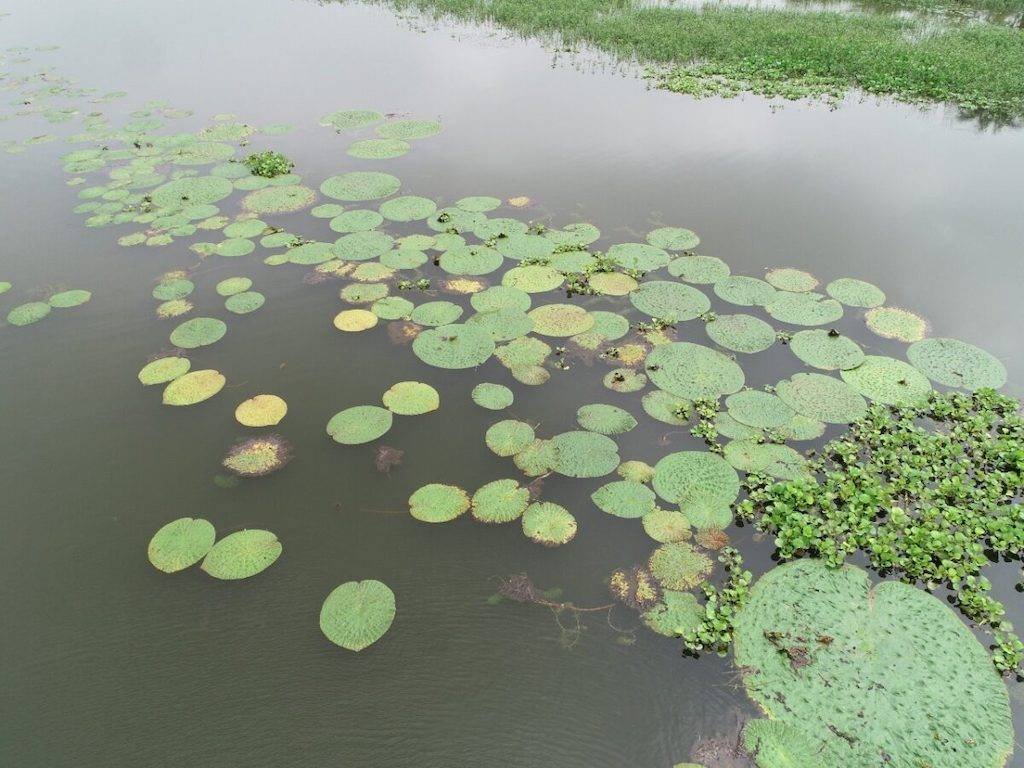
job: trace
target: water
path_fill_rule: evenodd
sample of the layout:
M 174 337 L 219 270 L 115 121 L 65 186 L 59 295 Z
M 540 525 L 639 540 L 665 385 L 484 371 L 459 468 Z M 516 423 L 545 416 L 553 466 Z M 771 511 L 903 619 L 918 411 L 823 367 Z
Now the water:
M 733 709 L 750 710 L 726 661 L 679 659 L 678 644 L 639 628 L 630 646 L 596 613 L 571 649 L 562 648 L 554 617 L 542 607 L 486 604 L 499 576 L 520 572 L 582 606 L 604 604 L 608 572 L 643 560 L 652 546 L 638 525 L 598 513 L 587 497 L 601 482 L 548 478 L 543 496 L 576 512 L 581 532 L 569 547 L 547 550 L 525 540 L 517 526 L 419 525 L 405 513 L 408 494 L 429 481 L 474 487 L 517 471 L 482 447 L 483 431 L 498 417 L 470 404 L 469 391 L 478 380 L 512 382 L 494 359 L 471 376 L 429 368 L 378 331 L 343 335 L 332 327 L 339 284 L 302 285 L 300 269 L 265 267 L 256 257 L 209 260 L 197 270 L 196 307 L 229 322 L 226 340 L 190 355 L 196 367 L 217 367 L 228 376 L 229 388 L 205 406 L 175 410 L 159 406 L 159 392 L 139 387 L 134 374 L 149 357 L 165 349 L 174 322 L 155 319 L 150 291 L 158 274 L 197 262 L 182 240 L 165 249 L 122 249 L 113 241 L 129 229 L 86 229 L 70 210 L 79 202 L 56 158 L 67 146 L 58 141 L 0 161 L 2 273 L 16 288 L 0 300 L 5 313 L 28 288 L 60 284 L 93 290 L 92 302 L 24 329 L 0 328 L 0 381 L 5 439 L 0 446 L 5 507 L 0 566 L 4 631 L 0 763 L 21 766 L 172 766 L 188 761 L 254 766 L 663 766 L 685 760 L 695 739 L 730 729 Z M 702 236 L 701 252 L 724 257 L 736 273 L 757 274 L 775 264 L 809 269 L 823 279 L 855 276 L 881 284 L 891 299 L 930 318 L 933 335 L 952 335 L 988 348 L 1008 365 L 1011 392 L 1020 396 L 1024 365 L 1021 354 L 1024 133 L 980 127 L 949 112 L 850 99 L 840 110 L 797 103 L 778 111 L 759 98 L 701 102 L 654 90 L 588 58 L 555 58 L 540 45 L 485 31 L 400 20 L 381 8 L 304 2 L 125 4 L 111 0 L 60 8 L 16 0 L 0 23 L 0 46 L 58 44 L 59 51 L 30 55 L 88 86 L 129 91 L 125 104 L 101 108 L 116 117 L 156 97 L 197 112 L 173 128 L 195 130 L 216 113 L 233 112 L 249 123 L 293 122 L 296 132 L 253 142 L 288 154 L 311 186 L 342 170 L 383 165 L 346 157 L 346 140 L 316 125 L 317 117 L 334 109 L 366 107 L 443 120 L 445 131 L 385 166 L 403 179 L 403 190 L 447 202 L 472 193 L 533 198 L 529 217 L 597 223 L 607 243 L 634 239 L 661 222 L 692 227 Z M 248 582 L 220 584 L 194 569 L 169 578 L 147 565 L 145 544 L 160 524 L 182 515 L 207 516 L 222 530 L 268 527 L 284 542 L 284 555 L 270 570 Z M 571 428 L 579 404 L 615 401 L 641 417 L 641 427 L 618 440 L 622 457 L 649 460 L 696 443 L 649 421 L 635 398 L 612 395 L 600 385 L 601 362 L 592 371 L 580 362 L 542 388 L 518 386 L 510 416 L 540 421 L 545 435 Z M 404 463 L 385 477 L 374 471 L 372 446 L 339 447 L 322 434 L 327 418 L 345 406 L 376 402 L 384 388 L 404 378 L 425 381 L 442 391 L 441 411 L 397 421 L 382 442 L 405 450 Z M 296 458 L 284 472 L 224 490 L 211 481 L 226 450 L 244 432 L 231 417 L 235 403 L 258 392 L 277 392 L 291 408 L 278 430 L 295 444 Z M 399 615 L 385 639 L 359 655 L 327 644 L 315 620 L 324 596 L 338 583 L 376 577 L 395 589 Z M 218 279 L 247 274 L 268 298 L 266 307 L 247 317 L 227 316 L 213 288 Z M 795 369 L 786 357 L 765 355 L 745 366 L 751 384 L 766 384 Z M 34 120 L 0 123 L 0 139 L 73 131 Z M 850 311 L 839 327 L 882 355 L 901 349 L 869 335 Z M 732 531 L 756 570 L 768 566 L 767 547 L 751 547 L 749 531 Z M 302 214 L 283 221 L 300 233 L 326 238 L 326 224 Z M 1013 602 L 1009 568 L 998 595 Z M 632 627 L 636 617 L 618 610 L 614 623 Z

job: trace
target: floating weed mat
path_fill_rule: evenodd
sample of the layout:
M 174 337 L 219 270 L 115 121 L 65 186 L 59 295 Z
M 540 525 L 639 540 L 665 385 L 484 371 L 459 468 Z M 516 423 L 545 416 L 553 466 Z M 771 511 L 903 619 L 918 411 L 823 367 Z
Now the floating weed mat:
M 224 467 L 240 477 L 260 477 L 278 470 L 290 461 L 292 455 L 291 444 L 279 435 L 269 435 L 263 437 L 253 438 L 236 443 L 229 451 L 222 463 Z

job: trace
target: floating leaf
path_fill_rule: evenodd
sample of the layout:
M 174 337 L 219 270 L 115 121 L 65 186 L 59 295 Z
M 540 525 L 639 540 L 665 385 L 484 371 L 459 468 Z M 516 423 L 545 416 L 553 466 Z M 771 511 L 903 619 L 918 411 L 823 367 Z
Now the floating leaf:
M 893 307 L 879 307 L 868 310 L 865 316 L 868 328 L 877 335 L 886 338 L 899 340 L 908 343 L 919 341 L 925 337 L 928 329 L 928 323 L 923 317 L 905 309 Z
M 526 313 L 531 307 L 532 301 L 528 293 L 518 289 L 501 285 L 490 287 L 478 293 L 473 294 L 470 298 L 470 305 L 478 312 L 490 312 L 505 309 L 517 309 Z
M 730 303 L 741 306 L 764 306 L 778 293 L 771 285 L 764 281 L 755 277 L 733 275 L 720 280 L 714 284 L 713 289 L 718 297 Z
M 16 307 L 9 312 L 7 316 L 7 322 L 13 326 L 23 326 L 34 323 L 44 318 L 51 313 L 52 308 L 47 302 L 29 302 Z
M 643 621 L 652 631 L 667 637 L 681 637 L 698 628 L 705 614 L 692 593 L 668 589 L 662 592 L 662 601 L 642 614 Z
M 501 201 L 499 198 L 487 196 L 471 196 L 462 198 L 455 203 L 455 206 L 465 211 L 477 213 L 485 213 L 495 209 L 501 205 Z
M 358 652 L 378 641 L 388 630 L 392 624 L 396 613 L 395 596 L 388 586 L 377 580 L 365 580 L 360 582 L 347 582 L 334 589 L 325 600 L 321 609 L 319 621 L 321 630 L 331 642 L 345 649 Z
M 447 301 L 432 301 L 417 306 L 410 315 L 410 319 L 419 325 L 432 326 L 439 326 L 452 324 L 460 318 L 464 311 L 461 306 Z
M 150 362 L 139 371 L 138 378 L 143 385 L 154 385 L 167 383 L 181 377 L 189 371 L 191 364 L 188 358 L 175 356 L 159 358 Z
M 668 250 L 682 250 L 687 251 L 692 250 L 700 244 L 700 238 L 691 230 L 678 227 L 663 227 L 652 230 L 647 234 L 646 239 L 652 246 Z
M 442 128 L 441 124 L 436 121 L 403 119 L 405 120 L 394 120 L 377 127 L 376 131 L 379 136 L 392 139 L 416 139 L 428 137 L 438 134 Z
M 765 278 L 768 283 L 778 290 L 789 292 L 810 292 L 819 285 L 819 281 L 811 274 L 802 270 L 790 268 L 776 268 L 768 271 Z
M 660 388 L 672 394 L 692 400 L 708 398 L 716 399 L 723 395 L 737 392 L 744 384 L 744 375 L 742 369 L 724 354 L 705 346 L 686 342 L 677 342 L 657 346 L 647 357 L 645 370 L 653 383 Z
M 680 256 L 672 261 L 668 266 L 669 274 L 685 281 L 698 284 L 713 284 L 728 277 L 730 273 L 730 268 L 724 261 L 716 257 L 693 254 Z
M 747 692 L 769 717 L 799 730 L 811 741 L 816 765 L 835 766 L 876 765 L 884 754 L 893 765 L 927 764 L 937 768 L 1002 766 L 1013 747 L 1013 731 L 1007 689 L 994 670 L 988 653 L 944 602 L 915 586 L 892 580 L 873 585 L 866 571 L 850 566 L 831 568 L 817 560 L 802 559 L 774 568 L 758 580 L 736 622 L 734 649 Z
M 485 443 L 492 452 L 501 457 L 508 457 L 518 453 L 523 450 L 534 441 L 535 437 L 534 429 L 527 423 L 516 420 L 503 420 L 492 425 L 487 431 L 485 437 Z
M 654 511 L 656 504 L 655 494 L 646 486 L 640 483 L 628 480 L 611 482 L 598 488 L 591 496 L 596 506 L 604 512 L 611 515 L 623 518 L 640 518 Z
M 790 339 L 790 348 L 799 359 L 808 365 L 824 370 L 843 370 L 856 367 L 862 363 L 865 355 L 859 345 L 851 339 L 834 331 L 816 329 L 799 331 Z
M 69 308 L 78 306 L 87 302 L 91 299 L 91 292 L 79 289 L 75 289 L 54 294 L 47 300 L 51 307 L 56 308 Z
M 507 523 L 518 519 L 525 511 L 529 504 L 529 488 L 521 487 L 516 480 L 504 479 L 493 481 L 484 485 L 474 493 L 471 502 L 471 511 L 474 518 L 484 523 Z
M 768 302 L 765 306 L 766 311 L 775 319 L 792 325 L 807 326 L 824 325 L 838 321 L 844 315 L 841 303 L 817 293 L 794 293 L 779 291 Z
M 219 281 L 216 286 L 216 292 L 223 297 L 227 297 L 247 291 L 252 287 L 252 279 L 245 277 L 233 277 Z
M 562 506 L 549 502 L 538 502 L 528 506 L 522 517 L 522 526 L 524 534 L 533 541 L 548 546 L 559 546 L 567 543 L 575 537 L 578 526 L 575 517 Z
M 174 346 L 187 349 L 191 349 L 212 344 L 218 341 L 225 335 L 227 328 L 226 324 L 219 319 L 206 317 L 198 317 L 181 323 L 170 335 L 170 341 Z
M 648 415 L 661 422 L 677 426 L 682 426 L 688 422 L 692 411 L 692 402 L 686 399 L 678 397 L 662 390 L 654 390 L 645 394 L 642 399 L 642 406 Z
M 634 460 L 629 460 L 621 463 L 616 471 L 618 475 L 624 479 L 642 483 L 649 483 L 653 478 L 655 469 L 645 462 Z
M 282 552 L 282 545 L 271 531 L 253 529 L 235 532 L 216 542 L 203 561 L 201 569 L 214 578 L 226 580 L 234 580 L 248 578 L 262 572 L 276 561 Z
M 386 219 L 397 222 L 408 222 L 421 220 L 433 215 L 437 208 L 436 202 L 427 198 L 415 196 L 404 196 L 389 200 L 381 204 L 379 208 L 381 215 Z
M 577 411 L 577 422 L 582 429 L 607 435 L 621 434 L 629 431 L 637 426 L 637 420 L 627 411 L 614 405 L 602 404 L 591 404 L 580 407 Z
M 639 311 L 652 318 L 656 318 L 672 322 L 683 322 L 691 320 L 710 310 L 710 302 L 706 295 L 696 288 L 680 283 L 665 281 L 650 281 L 644 283 L 629 295 L 630 301 Z
M 241 477 L 257 477 L 269 474 L 281 468 L 291 460 L 291 445 L 277 434 L 237 442 L 229 451 L 222 463 L 223 466 Z
M 647 383 L 647 376 L 630 368 L 617 368 L 610 372 L 603 378 L 602 382 L 604 386 L 614 391 L 622 393 L 626 393 L 638 391 L 644 388 Z
M 787 405 L 776 395 L 756 390 L 746 390 L 731 395 L 726 398 L 725 403 L 730 415 L 742 424 L 758 428 L 768 428 L 779 427 L 789 422 L 795 414 L 792 408 Z
M 998 389 L 1006 383 L 1007 373 L 1003 363 L 985 350 L 968 343 L 953 338 L 931 338 L 914 343 L 907 349 L 907 356 L 912 365 L 934 381 L 950 387 L 957 387 L 973 391 L 985 387 Z
M 175 573 L 193 565 L 205 557 L 214 544 L 216 533 L 213 525 L 205 519 L 184 517 L 168 523 L 159 529 L 149 542 L 147 554 L 150 562 L 155 568 L 166 573 Z
M 711 572 L 712 562 L 708 557 L 685 542 L 671 542 L 660 545 L 652 554 L 649 560 L 648 567 L 651 573 L 666 589 L 682 591 L 693 588 L 703 582 Z
M 246 314 L 254 311 L 260 308 L 265 302 L 265 297 L 262 293 L 251 291 L 248 291 L 229 296 L 225 302 L 225 308 L 234 313 L 239 314 Z
M 409 497 L 410 512 L 412 517 L 423 522 L 432 523 L 448 522 L 457 518 L 467 511 L 470 506 L 470 499 L 464 490 L 456 486 L 434 483 L 420 488 Z
M 247 211 L 258 214 L 279 213 L 289 213 L 298 211 L 311 205 L 316 200 L 316 194 L 314 190 L 302 185 L 285 185 L 281 186 L 272 186 L 252 192 L 244 197 L 241 202 L 242 207 Z
M 327 425 L 327 433 L 338 443 L 352 445 L 367 443 L 377 439 L 383 435 L 391 428 L 393 421 L 393 413 L 383 407 L 364 405 L 347 408 L 337 413 L 329 421 Z
M 867 405 L 860 393 L 844 381 L 819 373 L 798 373 L 788 380 L 781 380 L 776 386 L 776 391 L 779 397 L 796 412 L 812 419 L 829 424 L 842 424 L 851 423 L 863 417 L 867 409 Z
M 439 409 L 440 397 L 436 389 L 426 383 L 411 381 L 404 381 L 392 385 L 383 395 L 382 399 L 384 406 L 394 413 L 400 415 L 420 415 Z
M 378 322 L 378 316 L 373 312 L 361 309 L 351 309 L 339 312 L 335 317 L 333 322 L 335 327 L 339 330 L 349 332 L 358 332 L 370 329 L 376 326 Z
M 612 439 L 606 436 L 590 432 L 571 431 L 554 436 L 551 440 L 552 459 L 551 468 L 560 474 L 578 478 L 591 478 L 604 476 L 614 471 L 620 462 L 617 445 Z
M 687 505 L 701 503 L 729 506 L 736 500 L 740 489 L 739 478 L 735 470 L 720 456 L 703 451 L 684 451 L 667 455 L 656 464 L 653 486 L 658 495 L 665 500 L 683 507 L 683 512 L 694 522 L 687 510 Z
M 885 293 L 871 283 L 851 278 L 839 278 L 829 283 L 825 288 L 828 295 L 846 305 L 861 308 L 872 308 L 880 306 L 885 302 Z
M 239 404 L 235 411 L 235 419 L 244 426 L 257 427 L 272 426 L 277 424 L 283 419 L 287 412 L 287 403 L 278 396 L 270 394 L 260 394 L 246 400 Z
M 748 754 L 752 756 L 759 768 L 798 768 L 817 764 L 820 759 L 818 752 L 800 730 L 785 723 L 761 719 L 749 721 L 743 728 L 743 745 Z
M 347 154 L 353 157 L 364 159 L 388 159 L 406 155 L 412 146 L 407 142 L 399 139 L 382 139 L 368 139 L 355 142 L 348 147 Z
M 330 220 L 329 225 L 332 230 L 339 233 L 345 233 L 366 232 L 374 229 L 384 222 L 384 218 L 380 213 L 370 210 L 357 209 L 342 212 Z
M 486 332 L 466 325 L 452 324 L 428 329 L 419 334 L 413 342 L 413 351 L 420 360 L 435 367 L 449 369 L 464 369 L 474 367 L 485 362 L 495 350 L 495 343 Z
M 187 373 L 171 381 L 164 390 L 162 400 L 165 405 L 180 406 L 193 405 L 211 398 L 223 388 L 226 382 L 226 378 L 216 370 L 206 369 Z
M 501 410 L 512 405 L 514 398 L 512 390 L 503 385 L 484 382 L 475 386 L 471 394 L 473 402 L 482 407 L 492 410 Z
M 384 232 L 374 231 L 363 231 L 344 235 L 336 241 L 333 250 L 334 254 L 339 258 L 349 261 L 364 261 L 376 258 L 390 251 L 394 244 L 393 238 Z
M 704 326 L 710 339 L 719 345 L 732 351 L 752 354 L 766 350 L 776 342 L 776 332 L 769 324 L 759 318 L 745 314 L 718 315 Z
M 470 275 L 474 276 L 488 274 L 500 268 L 503 262 L 503 257 L 497 250 L 481 245 L 465 245 L 451 248 L 442 253 L 439 259 L 439 266 L 446 272 L 453 275 Z
M 862 395 L 874 401 L 890 405 L 913 405 L 925 397 L 933 390 L 927 377 L 908 363 L 892 358 L 881 356 L 866 356 L 864 362 L 856 368 L 842 371 L 841 375 L 844 381 Z
M 648 536 L 660 543 L 664 543 L 680 541 L 691 538 L 690 521 L 681 512 L 656 508 L 642 516 L 642 525 Z
M 528 314 L 533 323 L 534 332 L 541 335 L 556 337 L 569 337 L 588 330 L 594 325 L 594 319 L 585 309 L 579 306 L 570 304 L 551 304 L 541 306 L 531 310 Z
M 634 269 L 644 272 L 654 271 L 666 266 L 671 258 L 666 250 L 644 243 L 619 243 L 608 248 L 607 257 L 623 268 Z
M 321 184 L 320 191 L 325 195 L 333 199 L 344 201 L 363 201 L 384 198 L 396 193 L 402 184 L 397 177 L 385 173 L 362 171 L 356 171 L 330 177 Z
M 805 458 L 798 452 L 788 446 L 771 443 L 762 443 L 755 440 L 733 440 L 725 446 L 723 456 L 734 468 L 750 473 L 758 473 L 788 480 L 808 476 Z
M 554 460 L 554 450 L 550 440 L 536 439 L 513 457 L 513 461 L 517 468 L 529 477 L 536 477 L 544 474 L 551 470 Z
M 529 294 L 551 291 L 561 286 L 564 281 L 564 276 L 554 268 L 547 265 L 531 264 L 514 268 L 507 271 L 502 278 L 502 285 L 506 287 L 515 288 Z
M 698 532 L 709 530 L 721 530 L 729 526 L 733 519 L 731 505 L 712 499 L 697 499 L 685 502 L 681 510 L 685 517 Z
M 371 110 L 342 110 L 327 114 L 319 120 L 320 125 L 333 128 L 339 132 L 367 126 L 384 120 L 384 115 L 379 112 Z
M 589 283 L 591 289 L 602 295 L 615 296 L 624 296 L 637 289 L 639 285 L 635 279 L 623 273 L 615 272 L 598 272 L 590 276 Z

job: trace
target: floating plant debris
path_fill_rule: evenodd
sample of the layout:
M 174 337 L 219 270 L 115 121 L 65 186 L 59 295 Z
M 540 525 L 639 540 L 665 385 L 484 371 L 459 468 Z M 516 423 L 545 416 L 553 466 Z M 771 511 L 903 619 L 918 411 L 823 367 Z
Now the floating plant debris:
M 229 451 L 221 465 L 242 477 L 257 477 L 269 474 L 281 468 L 291 460 L 291 445 L 279 435 L 268 435 L 237 442 Z
M 360 582 L 347 582 L 334 589 L 325 600 L 321 609 L 319 621 L 321 631 L 333 643 L 345 649 L 358 652 L 378 641 L 390 628 L 396 614 L 395 596 L 391 589 L 381 581 L 365 580 Z
M 277 395 L 267 394 L 260 394 L 246 400 L 238 405 L 235 411 L 235 419 L 244 426 L 257 427 L 272 426 L 278 424 L 283 419 L 287 412 L 287 403 Z
M 236 580 L 248 578 L 264 571 L 278 559 L 282 551 L 282 545 L 274 534 L 269 531 L 256 529 L 249 529 L 233 533 L 217 541 L 202 562 L 202 570 L 214 578 L 225 580 Z
M 184 517 L 168 523 L 159 529 L 149 542 L 147 553 L 150 563 L 157 569 L 166 573 L 174 573 L 185 569 L 195 564 L 204 558 L 213 546 L 216 535 L 214 526 L 205 519 Z
M 922 760 L 937 768 L 1002 765 L 1014 745 L 1007 691 L 983 648 L 970 631 L 941 600 L 916 587 L 892 580 L 872 585 L 866 572 L 852 566 L 832 568 L 817 560 L 800 560 L 773 568 L 756 583 L 736 623 L 735 662 L 747 672 L 742 679 L 749 695 L 772 719 L 796 729 L 808 739 L 823 765 L 869 765 L 885 754 L 895 764 Z M 864 728 L 865 721 L 885 727 Z

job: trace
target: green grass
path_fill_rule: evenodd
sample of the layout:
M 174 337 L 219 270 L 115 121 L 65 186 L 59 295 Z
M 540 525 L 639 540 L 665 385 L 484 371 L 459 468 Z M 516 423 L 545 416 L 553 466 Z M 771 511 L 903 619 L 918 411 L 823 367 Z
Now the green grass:
M 969 111 L 1014 118 L 1024 115 L 1024 30 L 997 24 L 970 24 L 927 32 L 922 22 L 883 15 L 720 8 L 642 8 L 610 0 L 392 0 L 392 6 L 474 21 L 492 22 L 527 36 L 560 37 L 567 45 L 585 44 L 624 59 L 634 59 L 651 66 L 648 74 L 662 88 L 697 95 L 730 95 L 745 91 L 789 98 L 838 97 L 852 87 L 906 101 L 950 102 Z

